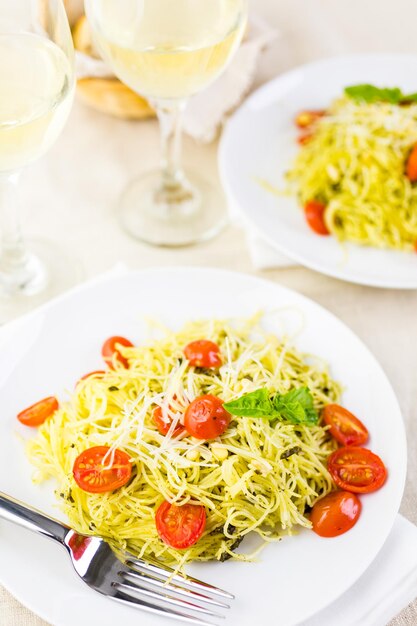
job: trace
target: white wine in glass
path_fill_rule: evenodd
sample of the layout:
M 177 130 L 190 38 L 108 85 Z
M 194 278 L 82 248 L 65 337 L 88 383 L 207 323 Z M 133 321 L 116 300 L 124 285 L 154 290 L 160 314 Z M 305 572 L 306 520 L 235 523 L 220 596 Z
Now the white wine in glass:
M 8 172 L 20 169 L 46 152 L 60 133 L 67 118 L 71 104 L 71 92 L 69 80 L 71 68 L 68 58 L 60 48 L 46 38 L 33 34 L 0 34 L 0 173 Z
M 71 108 L 74 90 L 74 64 L 71 34 L 62 0 L 0 0 L 0 210 L 1 214 L 0 287 L 0 322 L 6 320 L 3 314 L 7 309 L 7 318 L 20 313 L 66 286 L 66 277 L 56 275 L 61 264 L 51 257 L 51 250 L 44 244 L 37 250 L 27 247 L 22 237 L 16 206 L 16 188 L 19 175 L 23 168 L 43 155 L 53 144 L 63 129 Z M 56 285 L 52 284 L 53 273 Z
M 186 245 L 214 236 L 224 224 L 226 215 L 224 195 L 198 174 L 185 175 L 180 165 L 180 147 L 181 117 L 188 98 L 205 89 L 224 71 L 240 44 L 247 22 L 247 0 L 86 0 L 86 10 L 99 50 L 120 80 L 153 103 L 160 119 L 163 139 L 163 157 L 162 172 L 151 173 L 133 182 L 126 191 L 121 202 L 121 217 L 125 228 L 137 238 L 156 245 L 177 246 Z

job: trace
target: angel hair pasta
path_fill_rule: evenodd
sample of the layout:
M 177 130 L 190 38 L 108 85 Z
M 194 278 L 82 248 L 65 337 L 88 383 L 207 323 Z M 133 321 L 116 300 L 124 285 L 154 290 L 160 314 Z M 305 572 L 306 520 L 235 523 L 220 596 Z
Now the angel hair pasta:
M 325 461 L 336 446 L 321 424 L 297 424 L 284 421 L 234 416 L 223 436 L 211 441 L 195 439 L 185 433 L 174 436 L 175 427 L 183 421 L 184 408 L 194 399 L 204 394 L 212 394 L 227 402 L 245 393 L 262 388 L 284 394 L 294 388 L 309 387 L 316 411 L 339 398 L 340 388 L 330 377 L 326 365 L 318 359 L 298 353 L 284 340 L 262 330 L 257 319 L 243 321 L 204 321 L 188 323 L 178 332 L 165 331 L 162 338 L 154 339 L 137 347 L 119 348 L 129 364 L 128 368 L 116 365 L 115 369 L 80 380 L 68 401 L 61 403 L 58 411 L 40 427 L 37 436 L 28 443 L 28 456 L 37 469 L 33 480 L 40 482 L 52 477 L 58 482 L 57 496 L 72 526 L 79 532 L 104 536 L 121 549 L 127 549 L 141 557 L 155 557 L 169 564 L 183 564 L 189 561 L 231 558 L 245 560 L 252 556 L 234 551 L 246 534 L 256 533 L 264 543 L 278 539 L 297 525 L 311 527 L 306 513 L 318 498 L 334 489 Z M 109 493 L 88 493 L 79 488 L 74 479 L 72 470 L 77 456 L 90 446 L 108 446 L 125 451 L 132 459 L 132 477 L 126 485 Z M 155 511 L 164 500 L 182 505 L 186 503 L 204 505 L 207 517 L 206 529 L 198 542 L 187 550 L 175 550 L 160 539 L 155 526 Z M 203 337 L 217 343 L 223 356 L 223 365 L 214 370 L 191 367 L 183 352 L 185 344 Z M 167 435 L 162 435 L 155 426 L 152 413 L 156 406 L 169 407 L 173 420 Z
M 291 191 L 297 194 L 303 206 L 313 201 L 323 204 L 324 221 L 328 231 L 342 241 L 348 241 L 380 248 L 391 248 L 408 251 L 415 250 L 417 242 L 417 187 L 413 176 L 407 175 L 407 162 L 413 149 L 417 143 L 417 102 L 379 102 L 376 97 L 396 94 L 398 90 L 382 90 L 367 85 L 347 89 L 354 97 L 345 96 L 333 102 L 325 114 L 314 119 L 312 125 L 301 137 L 302 146 L 287 176 Z M 361 100 L 361 93 L 364 98 L 368 97 L 369 101 Z

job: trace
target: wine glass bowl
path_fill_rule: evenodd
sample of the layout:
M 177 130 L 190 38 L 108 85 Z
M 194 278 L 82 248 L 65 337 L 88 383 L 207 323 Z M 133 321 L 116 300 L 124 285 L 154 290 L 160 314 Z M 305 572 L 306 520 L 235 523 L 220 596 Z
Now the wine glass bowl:
M 155 245 L 176 246 L 188 245 L 215 235 L 226 221 L 226 202 L 221 190 L 212 185 L 199 174 L 186 175 L 180 165 L 181 118 L 188 99 L 208 86 L 224 71 L 240 44 L 247 21 L 247 0 L 108 0 L 86 0 L 86 11 L 98 49 L 118 78 L 139 94 L 148 98 L 157 111 L 162 133 L 162 171 L 151 172 L 132 182 L 121 197 L 120 213 L 123 226 L 134 237 Z
M 27 3 L 28 13 L 25 17 L 30 19 L 17 19 L 21 13 L 15 10 L 23 7 L 26 2 L 16 1 L 16 6 L 9 9 L 7 19 L 2 19 L 0 2 L 0 173 L 18 170 L 37 159 L 49 149 L 59 135 L 66 121 L 71 107 L 73 86 L 73 56 L 69 47 L 63 48 L 50 37 L 58 38 L 49 11 L 51 4 L 42 0 L 37 4 L 32 4 L 32 13 Z
M 237 0 L 166 0 L 87 0 L 87 11 L 100 52 L 110 64 L 118 77 L 131 88 L 148 98 L 156 100 L 175 100 L 188 98 L 204 89 L 220 75 L 241 40 L 245 22 L 243 11 L 244 2 Z

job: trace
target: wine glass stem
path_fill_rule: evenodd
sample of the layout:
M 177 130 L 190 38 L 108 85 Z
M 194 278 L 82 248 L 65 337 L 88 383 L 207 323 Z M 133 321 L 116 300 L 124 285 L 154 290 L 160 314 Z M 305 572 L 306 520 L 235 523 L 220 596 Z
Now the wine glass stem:
M 33 295 L 42 291 L 47 283 L 47 275 L 41 261 L 36 257 L 29 253 L 22 236 L 18 212 L 17 189 L 19 175 L 16 172 L 9 174 L 0 174 L 0 231 L 1 235 L 0 262 L 0 296 Z
M 163 189 L 168 192 L 182 187 L 185 179 L 181 164 L 181 146 L 183 113 L 187 103 L 183 100 L 171 102 L 171 101 L 156 102 L 155 106 L 160 124 L 161 131 L 162 165 L 162 172 L 163 178 L 162 185 Z
M 20 224 L 17 206 L 17 187 L 19 175 L 16 172 L 11 174 L 0 174 L 0 223 L 1 241 L 0 272 L 7 274 L 12 274 L 17 271 L 21 271 L 27 263 L 28 257 L 28 253 L 23 241 Z

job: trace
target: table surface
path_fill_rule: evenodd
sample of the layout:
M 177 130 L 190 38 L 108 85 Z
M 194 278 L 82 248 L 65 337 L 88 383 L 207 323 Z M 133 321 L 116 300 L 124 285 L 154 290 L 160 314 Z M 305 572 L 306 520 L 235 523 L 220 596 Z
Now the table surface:
M 172 265 L 195 265 L 220 267 L 258 274 L 296 290 L 315 300 L 337 315 L 361 337 L 381 362 L 398 395 L 408 429 L 409 475 L 401 512 L 417 525 L 417 485 L 411 479 L 417 472 L 417 380 L 415 373 L 417 362 L 415 346 L 410 337 L 417 337 L 417 292 L 397 292 L 362 287 L 340 282 L 299 267 L 256 272 L 251 262 L 244 233 L 237 225 L 231 225 L 215 240 L 198 247 L 173 251 L 146 247 L 127 237 L 119 228 L 116 209 L 118 195 L 130 178 L 158 162 L 158 130 L 155 122 L 127 123 L 97 114 L 76 103 L 63 135 L 47 156 L 25 172 L 22 182 L 22 217 L 26 235 L 52 239 L 73 253 L 83 264 L 86 277 L 91 277 L 114 266 L 116 262 L 122 261 L 132 268 Z M 319 57 L 352 52 L 417 52 L 415 33 L 417 6 L 414 0 L 318 0 L 307 2 L 303 0 L 256 0 L 256 11 L 281 30 L 281 38 L 263 55 L 257 78 L 258 84 L 293 66 Z M 5 626 L 46 626 L 44 622 L 25 609 L 0 586 L 0 625 Z M 200 146 L 188 138 L 185 142 L 185 161 L 198 163 L 208 176 L 217 177 L 216 144 Z M 392 622 L 391 626 L 410 626 L 417 623 L 417 600 Z

